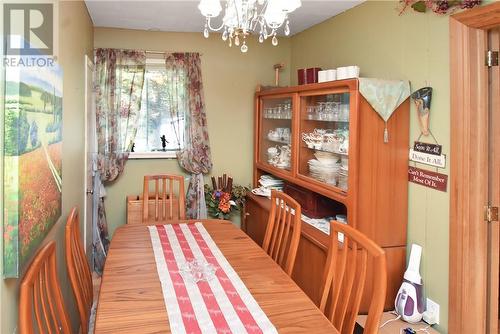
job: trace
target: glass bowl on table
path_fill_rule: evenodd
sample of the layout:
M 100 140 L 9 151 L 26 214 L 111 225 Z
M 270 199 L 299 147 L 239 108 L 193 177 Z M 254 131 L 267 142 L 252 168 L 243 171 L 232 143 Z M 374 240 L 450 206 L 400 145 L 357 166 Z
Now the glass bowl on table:
M 179 272 L 183 278 L 191 282 L 196 283 L 203 281 L 209 281 L 215 278 L 217 276 L 215 275 L 217 268 L 203 259 L 198 259 L 196 258 L 186 262 L 179 266 Z

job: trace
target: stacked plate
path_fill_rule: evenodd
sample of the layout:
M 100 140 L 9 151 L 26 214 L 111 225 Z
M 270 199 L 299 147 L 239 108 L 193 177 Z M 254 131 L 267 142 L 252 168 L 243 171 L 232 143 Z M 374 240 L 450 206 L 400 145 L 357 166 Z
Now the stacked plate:
M 331 152 L 317 151 L 313 154 L 319 162 L 326 166 L 334 165 L 338 162 L 340 157 L 336 154 Z
M 270 189 L 282 190 L 283 188 L 283 180 L 276 178 L 270 175 L 262 175 L 259 179 L 259 184 L 264 187 Z
M 348 172 L 348 167 L 341 166 L 338 170 L 338 187 L 344 190 L 347 190 Z
M 337 185 L 337 175 L 340 166 L 335 159 L 329 160 L 321 160 L 312 159 L 308 161 L 309 169 L 310 176 L 320 181 L 324 182 L 328 184 Z
M 270 175 L 262 175 L 259 179 L 259 181 L 260 187 L 253 189 L 252 192 L 253 194 L 266 197 L 270 197 L 271 195 L 271 190 L 277 190 L 282 191 L 283 189 L 284 183 L 283 185 L 283 180 L 279 179 L 276 178 Z

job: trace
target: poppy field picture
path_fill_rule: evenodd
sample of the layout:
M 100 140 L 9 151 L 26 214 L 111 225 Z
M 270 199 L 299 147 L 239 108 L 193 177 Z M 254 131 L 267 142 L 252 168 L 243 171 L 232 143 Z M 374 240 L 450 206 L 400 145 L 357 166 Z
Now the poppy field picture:
M 40 67 L 6 67 L 4 131 L 4 225 L 3 274 L 4 278 L 20 276 L 23 267 L 61 215 L 62 183 L 62 71 L 55 63 L 54 66 Z

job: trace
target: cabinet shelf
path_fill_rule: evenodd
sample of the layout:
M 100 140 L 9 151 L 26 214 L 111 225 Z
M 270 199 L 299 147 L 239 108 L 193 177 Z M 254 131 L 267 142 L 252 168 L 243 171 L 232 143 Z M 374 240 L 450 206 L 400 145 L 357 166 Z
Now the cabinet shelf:
M 281 169 L 271 165 L 267 163 L 260 162 L 256 162 L 256 167 L 260 170 L 273 175 L 279 178 L 286 180 L 290 180 L 291 178 L 292 172 L 291 170 Z M 253 185 L 258 187 L 257 183 Z
M 286 118 L 278 117 L 263 117 L 263 119 L 268 120 L 290 120 L 293 118 L 289 118 L 285 117 Z
M 268 137 L 267 137 L 264 139 L 270 142 L 282 144 L 289 145 L 291 144 L 291 141 L 288 141 L 276 139 L 271 139 Z
M 349 123 L 349 120 L 326 120 L 322 119 L 308 118 L 303 118 L 302 121 L 309 122 L 321 122 L 338 123 Z
M 348 157 L 350 155 L 347 153 L 340 152 L 334 151 L 330 151 L 322 149 L 317 149 L 313 147 L 313 148 L 310 147 L 305 145 L 301 145 L 301 148 L 309 150 L 317 151 L 321 152 L 330 153 L 342 156 L 344 156 Z

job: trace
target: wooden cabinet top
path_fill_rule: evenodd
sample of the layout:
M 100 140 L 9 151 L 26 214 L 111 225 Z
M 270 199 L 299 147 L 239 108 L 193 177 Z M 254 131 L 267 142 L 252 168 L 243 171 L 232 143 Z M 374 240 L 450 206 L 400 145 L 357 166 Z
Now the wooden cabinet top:
M 285 87 L 279 87 L 267 89 L 262 89 L 258 87 L 255 94 L 258 96 L 276 95 L 283 94 L 283 95 L 295 93 L 304 93 L 312 91 L 317 91 L 326 90 L 334 88 L 347 88 L 350 90 L 357 90 L 359 86 L 359 82 L 358 79 L 347 79 L 343 80 L 339 80 L 326 82 L 301 85 Z

